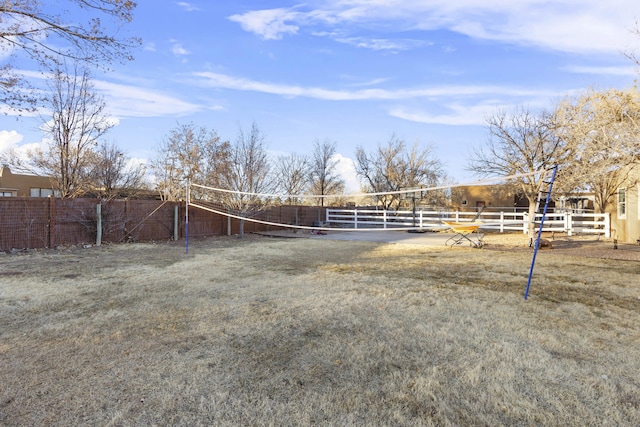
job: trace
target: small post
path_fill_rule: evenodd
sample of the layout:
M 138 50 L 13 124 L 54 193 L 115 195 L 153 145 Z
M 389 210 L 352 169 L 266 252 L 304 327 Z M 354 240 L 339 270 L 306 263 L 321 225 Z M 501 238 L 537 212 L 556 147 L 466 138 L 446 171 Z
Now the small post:
M 573 235 L 573 222 L 572 213 L 570 212 L 566 212 L 565 215 L 566 226 L 565 226 L 567 233 L 568 237 Z
M 412 206 L 413 222 L 413 226 L 415 229 L 416 225 L 416 202 L 415 204 L 416 199 L 416 195 L 417 194 L 413 193 L 412 202 Z
M 49 248 L 54 248 L 55 240 L 54 241 L 55 231 L 55 212 L 54 208 L 55 204 L 55 200 L 53 196 L 49 196 L 49 218 L 48 222 L 49 244 Z
M 179 237 L 179 206 L 175 204 L 174 209 L 174 237 L 173 235 L 174 241 L 177 241 Z
M 102 224 L 101 209 L 101 205 L 99 202 L 96 207 L 96 219 L 97 217 L 96 226 L 96 246 L 100 246 L 101 245 L 102 233 Z

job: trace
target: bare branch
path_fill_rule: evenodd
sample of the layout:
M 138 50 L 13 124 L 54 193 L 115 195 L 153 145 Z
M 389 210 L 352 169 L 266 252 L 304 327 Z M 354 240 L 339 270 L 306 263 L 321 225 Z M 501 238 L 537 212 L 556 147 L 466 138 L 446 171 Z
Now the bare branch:
M 99 141 L 113 125 L 104 113 L 105 105 L 103 99 L 94 92 L 88 70 L 75 67 L 70 70 L 63 68 L 57 70 L 50 84 L 50 96 L 47 100 L 47 106 L 53 117 L 42 117 L 44 129 L 49 141 L 43 150 L 37 150 L 30 154 L 30 165 L 43 175 L 52 177 L 55 189 L 63 197 L 77 197 L 94 190 L 94 182 L 92 178 L 92 171 L 95 164 L 96 148 Z
M 627 180 L 633 170 L 640 167 L 640 92 L 634 87 L 626 90 L 611 89 L 601 92 L 591 89 L 574 98 L 568 98 L 560 102 L 556 109 L 557 131 L 561 138 L 566 141 L 571 152 L 571 167 L 569 177 L 572 181 L 574 187 L 593 192 L 596 198 L 596 206 L 603 213 L 611 201 L 618 187 Z
M 5 52 L 12 56 L 23 55 L 36 62 L 39 67 L 47 70 L 56 68 L 68 60 L 81 63 L 85 66 L 106 66 L 115 61 L 132 60 L 132 52 L 141 42 L 136 38 L 118 36 L 120 27 L 132 20 L 132 13 L 137 4 L 129 0 L 64 0 L 55 2 L 35 0 L 4 0 L 0 5 L 0 52 Z M 9 64 L 5 64 L 5 69 L 0 80 L 0 98 L 4 103 L 17 107 L 31 107 L 39 100 L 20 94 L 21 90 L 30 89 L 25 80 L 10 72 L 11 68 Z M 73 14 L 67 11 L 67 7 L 75 7 Z M 104 26 L 101 18 L 106 18 Z M 46 12 L 53 9 L 54 13 Z
M 485 144 L 475 148 L 472 153 L 468 169 L 479 175 L 488 176 L 506 176 L 521 173 L 532 173 L 558 165 L 563 165 L 566 161 L 567 152 L 564 142 L 560 139 L 555 131 L 553 115 L 546 113 L 534 114 L 525 108 L 520 108 L 509 113 L 505 111 L 500 111 L 486 118 L 489 137 Z M 542 177 L 538 174 L 526 176 L 516 181 L 520 189 L 529 202 L 529 217 L 533 219 Z M 533 234 L 533 222 L 530 222 L 530 233 Z
M 344 192 L 345 181 L 336 173 L 337 161 L 335 158 L 336 150 L 336 143 L 326 138 L 323 142 L 316 140 L 311 158 L 310 173 L 310 178 L 311 193 L 315 195 L 336 195 Z M 325 198 L 319 198 L 318 205 L 325 206 Z
M 378 193 L 399 191 L 399 190 L 424 186 L 435 186 L 443 176 L 441 161 L 432 156 L 431 147 L 422 148 L 416 143 L 408 151 L 403 140 L 393 134 L 386 145 L 377 147 L 375 152 L 367 154 L 361 146 L 356 150 L 356 171 L 358 175 L 364 182 L 366 190 Z M 397 207 L 400 201 L 399 196 L 396 194 L 379 196 L 376 200 L 386 208 Z

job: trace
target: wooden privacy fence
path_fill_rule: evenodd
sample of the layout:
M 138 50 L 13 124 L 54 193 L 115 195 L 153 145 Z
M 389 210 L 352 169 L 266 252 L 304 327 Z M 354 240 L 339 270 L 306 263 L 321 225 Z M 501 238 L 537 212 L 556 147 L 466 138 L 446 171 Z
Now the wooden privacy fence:
M 174 220 L 176 204 L 152 200 L 119 200 L 103 201 L 99 199 L 20 198 L 1 198 L 0 203 L 0 250 L 4 251 L 17 248 L 51 248 L 59 246 L 92 243 L 171 239 L 174 235 L 175 222 Z
M 414 228 L 418 229 L 425 228 L 430 229 L 447 228 L 442 221 L 464 222 L 473 220 L 477 213 L 472 212 L 437 210 L 397 210 L 399 211 L 368 209 L 326 209 L 326 222 L 332 226 L 348 228 Z M 598 214 L 590 213 L 553 212 L 547 214 L 544 227 L 545 231 L 565 232 L 569 235 L 578 233 L 585 234 L 600 234 L 610 238 L 610 214 L 606 213 Z M 524 212 L 493 211 L 481 213 L 475 221 L 483 223 L 481 229 L 501 232 L 510 231 L 520 231 L 527 234 L 529 221 L 528 213 Z M 542 214 L 536 214 L 536 224 L 540 223 Z
M 181 239 L 185 234 L 185 204 L 178 202 L 165 202 L 157 200 L 124 200 L 29 198 L 6 197 L 0 199 L 0 251 L 29 248 L 52 248 L 69 245 Z M 192 207 L 189 211 L 189 235 L 193 237 L 204 237 L 237 234 L 240 228 L 239 221 Z M 253 218 L 291 225 L 311 225 L 324 217 L 324 209 L 305 206 L 276 206 L 254 214 Z M 244 229 L 247 233 L 264 231 L 274 228 L 257 223 L 247 222 Z

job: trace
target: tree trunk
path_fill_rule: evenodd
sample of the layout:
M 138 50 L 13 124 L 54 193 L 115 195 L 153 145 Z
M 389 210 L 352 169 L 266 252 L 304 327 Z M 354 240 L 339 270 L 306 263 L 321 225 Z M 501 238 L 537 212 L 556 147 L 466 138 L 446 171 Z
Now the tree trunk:
M 534 197 L 528 197 L 529 203 L 528 213 L 529 217 L 528 232 L 530 238 L 533 238 L 535 233 L 535 217 L 537 212 L 536 211 L 536 198 Z

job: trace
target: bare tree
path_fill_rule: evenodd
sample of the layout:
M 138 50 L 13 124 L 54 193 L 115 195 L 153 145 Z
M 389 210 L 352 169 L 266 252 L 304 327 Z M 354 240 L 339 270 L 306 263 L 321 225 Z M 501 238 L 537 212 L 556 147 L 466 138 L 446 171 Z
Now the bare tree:
M 146 168 L 141 164 L 133 164 L 123 151 L 114 143 L 101 142 L 96 150 L 91 174 L 97 193 L 101 198 L 110 199 L 124 197 L 134 197 L 148 186 L 145 180 Z
M 292 196 L 295 195 L 303 194 L 308 186 L 309 180 L 309 160 L 307 156 L 292 153 L 290 154 L 277 157 L 274 164 L 274 176 L 276 188 L 288 196 L 284 202 L 288 204 L 299 204 L 301 200 Z
M 44 124 L 45 133 L 52 139 L 47 151 L 38 153 L 35 158 L 39 168 L 50 173 L 54 177 L 55 187 L 63 197 L 77 197 L 87 191 L 91 181 L 90 170 L 92 166 L 93 154 L 98 142 L 115 124 L 106 116 L 104 100 L 94 90 L 89 71 L 85 68 L 80 69 L 75 65 L 69 74 L 66 68 L 57 69 L 51 86 L 52 94 L 49 103 L 52 113 L 52 118 Z
M 42 147 L 28 152 L 25 161 L 9 152 L 4 159 L 16 170 L 51 177 L 54 190 L 62 197 L 77 197 L 94 189 L 92 174 L 95 165 L 96 155 L 95 150 L 99 141 L 114 124 L 105 114 L 105 104 L 102 98 L 94 91 L 88 70 L 74 67 L 70 71 L 62 67 L 57 69 L 50 82 L 49 95 L 46 100 L 46 106 L 52 117 L 42 117 L 45 139 Z
M 229 167 L 221 177 L 224 188 L 238 193 L 229 193 L 223 196 L 223 203 L 234 214 L 244 217 L 250 216 L 267 207 L 269 200 L 254 193 L 267 193 L 273 189 L 273 182 L 270 175 L 270 166 L 265 136 L 254 121 L 247 133 L 241 126 L 235 141 L 231 146 L 229 154 Z M 245 219 L 240 220 L 240 235 L 244 236 L 244 227 Z
M 336 143 L 326 139 L 322 143 L 317 139 L 314 143 L 314 147 L 311 159 L 309 174 L 311 194 L 323 196 L 330 195 L 338 195 L 344 192 L 345 182 L 337 173 L 337 160 L 335 159 L 336 149 Z M 325 205 L 325 197 L 320 197 L 318 203 L 321 207 Z
M 640 92 L 634 87 L 626 90 L 611 89 L 601 92 L 591 89 L 574 98 L 567 98 L 558 103 L 556 110 L 557 132 L 571 150 L 571 164 L 567 171 L 566 177 L 575 189 L 594 193 L 596 209 L 600 212 L 605 212 L 618 188 L 632 176 L 634 171 L 640 166 Z
M 624 53 L 625 56 L 632 61 L 637 65 L 640 66 L 640 54 L 639 54 L 637 49 L 633 49 L 625 52 Z M 632 31 L 640 40 L 640 22 L 636 21 L 636 26 Z
M 131 37 L 122 37 L 121 26 L 131 21 L 136 3 L 130 0 L 5 0 L 0 3 L 0 53 L 10 58 L 1 68 L 0 87 L 0 101 L 16 108 L 32 108 L 37 99 L 33 92 L 24 92 L 28 87 L 28 82 L 18 73 L 13 70 L 11 58 L 20 55 L 25 56 L 47 70 L 59 67 L 67 60 L 87 66 L 92 65 L 105 65 L 117 60 L 131 60 L 133 49 L 141 43 L 138 39 Z
M 405 142 L 393 134 L 385 146 L 379 145 L 374 152 L 368 153 L 360 146 L 356 152 L 356 170 L 357 174 L 363 182 L 367 191 L 378 193 L 399 191 L 405 189 L 436 186 L 443 175 L 441 162 L 433 156 L 431 147 L 420 148 L 416 142 L 408 151 Z M 386 194 L 375 198 L 386 209 L 397 208 L 400 201 L 400 194 Z M 431 197 L 435 194 L 431 192 L 427 194 Z M 429 203 L 437 203 L 436 198 Z
M 526 109 L 520 108 L 511 113 L 500 111 L 487 118 L 488 139 L 484 145 L 476 148 L 472 154 L 469 165 L 469 169 L 479 175 L 490 176 L 503 176 L 532 173 L 550 168 L 556 164 L 560 165 L 566 163 L 567 153 L 566 145 L 555 131 L 555 121 L 552 115 L 545 112 L 534 114 Z M 535 210 L 537 198 L 540 188 L 543 174 L 527 176 L 517 179 L 516 183 L 529 203 L 530 233 L 533 234 Z
M 188 180 L 202 185 L 219 186 L 221 178 L 228 173 L 230 151 L 230 145 L 228 141 L 223 141 L 214 130 L 210 130 L 205 127 L 198 127 L 193 123 L 182 124 L 178 123 L 176 127 L 170 131 L 168 136 L 158 148 L 155 157 L 151 162 L 151 167 L 156 179 L 156 186 L 162 198 L 168 200 L 177 200 L 185 196 L 185 191 Z

